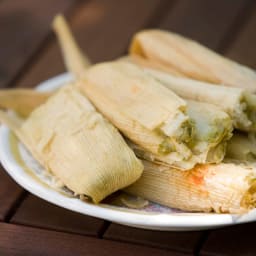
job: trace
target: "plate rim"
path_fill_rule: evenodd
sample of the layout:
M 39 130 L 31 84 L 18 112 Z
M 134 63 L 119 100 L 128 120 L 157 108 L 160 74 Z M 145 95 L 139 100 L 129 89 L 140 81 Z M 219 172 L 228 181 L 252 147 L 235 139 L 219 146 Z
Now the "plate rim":
M 212 228 L 249 222 L 256 220 L 256 209 L 252 210 L 244 215 L 227 214 L 205 213 L 144 213 L 130 212 L 113 207 L 108 207 L 104 204 L 94 205 L 76 198 L 69 198 L 49 187 L 47 188 L 38 182 L 26 173 L 24 169 L 16 160 L 12 153 L 10 146 L 10 129 L 4 125 L 1 125 L 0 130 L 0 160 L 4 168 L 11 177 L 22 187 L 40 198 L 58 206 L 83 214 L 130 226 L 147 229 L 158 230 L 199 230 Z M 38 85 L 35 89 L 42 91 L 51 90 L 71 81 L 73 76 L 68 73 L 64 73 L 46 80 Z M 53 193 L 53 197 L 49 197 L 49 193 Z

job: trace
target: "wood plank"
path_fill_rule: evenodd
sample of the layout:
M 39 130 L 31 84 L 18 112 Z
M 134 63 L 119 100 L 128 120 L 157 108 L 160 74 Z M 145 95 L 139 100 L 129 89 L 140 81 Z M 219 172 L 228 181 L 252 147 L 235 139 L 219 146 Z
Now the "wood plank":
M 0 165 L 0 221 L 6 220 L 7 217 L 10 212 L 19 198 L 20 198 L 23 192 L 23 189 L 12 180 Z
M 198 41 L 211 48 L 217 50 L 225 36 L 240 14 L 241 11 L 243 11 L 243 7 L 247 4 L 248 0 L 224 0 L 226 1 L 218 0 L 214 1 L 210 0 L 193 0 L 195 1 L 179 0 L 176 4 L 169 12 L 163 20 L 159 26 L 163 29 L 170 30 L 191 38 Z
M 166 249 L 183 252 L 191 254 L 195 251 L 198 244 L 204 234 L 203 232 L 170 232 L 152 231 L 134 228 L 123 226 L 116 224 L 111 224 L 105 233 L 104 238 L 112 240 L 127 242 L 149 246 L 153 247 Z
M 247 16 L 247 20 L 244 25 L 241 31 L 237 36 L 229 48 L 226 53 L 227 56 L 245 65 L 247 65 L 251 67 L 252 68 L 256 69 L 256 52 L 255 48 L 256 40 L 255 28 L 256 24 L 256 2 L 254 1 L 252 6 L 251 7 L 251 12 L 249 12 Z
M 223 228 L 215 230 L 210 232 L 209 236 L 202 249 L 199 255 L 210 256 L 216 256 L 214 255 L 222 256 L 233 255 L 231 256 L 251 255 L 255 255 L 256 249 L 255 239 L 254 234 L 256 226 L 256 222 L 252 222 L 252 223 Z
M 115 0 L 97 0 L 88 2 L 82 2 L 70 21 L 72 29 L 81 47 L 89 56 L 93 62 L 108 60 L 115 58 L 124 53 L 131 37 L 134 32 L 144 27 L 147 22 L 162 5 L 166 3 L 166 0 L 144 0 L 138 1 L 134 0 L 126 1 L 122 1 L 122 4 L 117 4 Z M 41 81 L 65 71 L 59 49 L 54 38 L 45 48 L 33 63 L 28 71 L 20 80 L 16 85 L 19 87 L 29 87 L 37 85 Z
M 152 256 L 158 255 L 160 256 L 164 255 L 175 256 L 182 256 L 182 253 L 176 253 L 164 250 L 154 249 L 141 246 L 105 240 L 83 236 L 46 230 L 42 230 L 29 227 L 19 226 L 10 224 L 0 223 L 0 255 L 23 255 L 29 256 L 32 255 L 59 255 L 66 256 L 70 255 L 101 256 L 117 255 L 128 256 L 139 256 L 143 255 Z
M 104 221 L 99 219 L 84 215 L 73 212 L 54 205 L 47 202 L 39 198 L 32 195 L 29 195 L 24 201 L 10 221 L 13 223 L 48 229 L 63 231 L 86 235 L 95 236 L 99 235 L 104 225 Z
M 46 0 L 42 1 L 38 0 L 13 0 L 11 1 L 3 1 L 0 6 L 0 15 L 1 19 L 0 26 L 1 35 L 0 46 L 0 87 L 4 87 L 8 85 L 21 70 L 24 69 L 24 66 L 40 46 L 49 33 L 50 29 L 49 25 L 54 15 L 59 12 L 65 12 L 71 8 L 75 1 L 76 0 L 55 0 L 57 1 Z

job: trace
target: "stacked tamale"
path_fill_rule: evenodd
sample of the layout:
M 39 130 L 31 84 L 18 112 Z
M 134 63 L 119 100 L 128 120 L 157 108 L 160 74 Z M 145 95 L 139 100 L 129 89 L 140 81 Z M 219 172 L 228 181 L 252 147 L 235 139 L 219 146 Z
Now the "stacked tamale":
M 135 35 L 130 45 L 130 56 L 116 60 L 90 66 L 90 62 L 77 45 L 63 16 L 58 16 L 54 19 L 53 27 L 58 37 L 68 71 L 74 75 L 75 81 L 52 93 L 45 94 L 23 90 L 2 92 L 3 101 L 0 106 L 15 110 L 27 118 L 21 122 L 1 111 L 0 120 L 10 127 L 35 158 L 50 172 L 57 177 L 71 190 L 76 194 L 85 196 L 97 203 L 116 190 L 123 189 L 127 192 L 164 205 L 188 211 L 219 212 L 242 213 L 254 208 L 256 200 L 256 170 L 254 164 L 256 157 L 255 137 L 256 125 L 256 98 L 254 94 L 256 87 L 256 75 L 253 70 L 226 59 L 197 43 L 175 34 L 157 30 L 146 30 Z M 11 99 L 14 94 L 16 98 L 15 105 Z

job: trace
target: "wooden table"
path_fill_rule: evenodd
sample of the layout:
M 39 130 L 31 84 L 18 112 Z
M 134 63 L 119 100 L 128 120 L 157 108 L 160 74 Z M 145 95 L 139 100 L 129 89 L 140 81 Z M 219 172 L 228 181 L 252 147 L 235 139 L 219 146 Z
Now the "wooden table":
M 94 62 L 109 60 L 126 53 L 128 44 L 132 34 L 137 31 L 144 28 L 155 27 L 174 31 L 190 37 L 199 41 L 216 51 L 253 68 L 256 68 L 256 1 L 250 0 L 179 0 L 175 1 L 165 0 L 98 0 L 85 1 L 67 0 L 1 0 L 0 5 L 0 87 L 35 87 L 39 82 L 65 71 L 55 37 L 50 30 L 50 24 L 54 15 L 59 12 L 65 13 L 80 44 Z M 52 205 L 26 192 L 7 176 L 4 170 L 0 168 L 0 255 L 124 255 L 207 255 L 256 255 L 256 245 L 253 231 L 256 227 L 256 222 L 232 227 L 200 232 L 168 232 L 148 231 L 122 226 L 72 212 Z

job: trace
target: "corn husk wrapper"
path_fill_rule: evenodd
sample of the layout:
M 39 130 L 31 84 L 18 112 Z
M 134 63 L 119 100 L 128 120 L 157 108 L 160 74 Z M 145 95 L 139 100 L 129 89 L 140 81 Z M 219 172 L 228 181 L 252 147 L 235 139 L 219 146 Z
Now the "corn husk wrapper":
M 157 159 L 159 155 L 162 161 L 181 169 L 188 169 L 195 165 L 195 162 L 189 161 L 193 154 L 188 146 L 188 142 L 192 139 L 192 125 L 186 113 L 186 104 L 183 100 L 152 78 L 143 72 L 143 70 L 131 64 L 116 62 L 97 64 L 89 69 L 84 75 L 83 79 L 76 83 L 86 95 L 101 112 L 127 137 L 145 150 L 155 154 Z
M 225 86 L 221 86 L 214 84 L 207 83 L 185 78 L 175 77 L 165 72 L 163 72 L 154 69 L 144 68 L 145 72 L 151 75 L 158 80 L 168 88 L 176 93 L 183 98 L 201 102 L 209 103 L 215 105 L 221 109 L 229 114 L 233 121 L 234 127 L 240 130 L 245 131 L 256 131 L 256 96 L 240 88 L 233 88 Z
M 256 183 L 255 184 L 256 173 L 255 168 L 236 165 L 232 163 L 227 163 L 203 165 L 199 165 L 187 172 L 183 172 L 147 161 L 143 161 L 144 167 L 144 171 L 142 176 L 139 180 L 129 187 L 125 189 L 126 192 L 169 207 L 180 209 L 185 211 L 204 212 L 231 213 L 243 213 L 255 207 Z
M 28 116 L 35 108 L 43 103 L 48 99 L 51 94 L 50 92 L 39 92 L 29 89 L 2 89 L 4 90 L 0 90 L 0 108 L 9 109 L 11 109 L 19 114 L 24 117 Z
M 147 30 L 139 32 L 135 35 L 131 43 L 130 50 L 130 54 L 136 54 L 150 60 L 161 64 L 167 66 L 188 77 L 195 79 L 217 84 L 224 84 L 231 87 L 236 87 L 245 89 L 251 92 L 256 92 L 256 72 L 248 67 L 241 65 L 222 56 L 205 47 L 194 41 L 177 34 L 159 30 Z
M 52 27 L 57 36 L 62 52 L 62 56 L 64 57 L 64 61 L 68 71 L 74 75 L 75 77 L 79 77 L 90 64 L 90 61 L 88 57 L 84 54 L 82 52 L 80 48 L 76 42 L 68 25 L 63 15 L 60 14 L 55 16 L 52 25 Z
M 0 119 L 13 129 L 18 138 L 22 141 L 34 157 L 37 160 L 49 171 L 57 177 L 68 188 L 78 195 L 84 195 L 91 198 L 93 202 L 97 203 L 110 194 L 131 184 L 139 178 L 143 170 L 143 166 L 115 128 L 98 113 L 93 106 L 77 88 L 71 85 L 61 89 L 55 94 L 44 104 L 39 107 L 32 112 L 28 119 L 21 124 L 17 124 L 6 115 L 1 112 Z
M 138 65 L 138 66 L 150 69 L 157 70 L 167 73 L 168 73 L 176 77 L 182 77 L 186 78 L 187 77 L 178 71 L 168 66 L 150 59 L 148 59 L 139 55 L 133 54 L 130 55 L 127 55 L 123 56 L 118 59 L 120 61 L 127 62 Z

